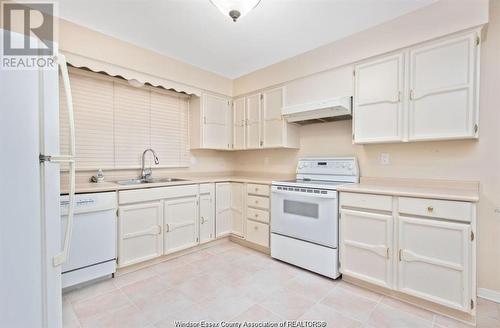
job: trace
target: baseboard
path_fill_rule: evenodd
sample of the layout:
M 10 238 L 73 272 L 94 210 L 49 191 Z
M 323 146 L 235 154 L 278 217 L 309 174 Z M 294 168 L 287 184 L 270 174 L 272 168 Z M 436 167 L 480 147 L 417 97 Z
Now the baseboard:
M 476 296 L 498 303 L 500 303 L 500 292 L 489 289 L 483 288 L 478 288 L 477 294 L 479 294 Z

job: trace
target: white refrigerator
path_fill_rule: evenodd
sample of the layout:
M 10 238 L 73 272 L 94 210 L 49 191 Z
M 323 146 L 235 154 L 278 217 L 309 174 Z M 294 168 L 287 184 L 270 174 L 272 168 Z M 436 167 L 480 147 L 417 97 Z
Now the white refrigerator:
M 70 127 L 74 127 L 72 117 L 71 95 L 64 56 L 56 56 L 60 65 L 48 70 L 8 70 L 0 69 L 0 327 L 51 327 L 58 328 L 62 326 L 61 265 L 66 259 L 71 233 L 71 223 L 65 231 L 61 231 L 60 205 L 60 162 L 69 162 L 71 191 L 70 199 L 74 199 L 74 129 L 70 128 L 70 153 L 62 156 L 59 151 L 59 72 L 61 75 L 69 107 Z M 65 236 L 61 243 L 61 235 Z

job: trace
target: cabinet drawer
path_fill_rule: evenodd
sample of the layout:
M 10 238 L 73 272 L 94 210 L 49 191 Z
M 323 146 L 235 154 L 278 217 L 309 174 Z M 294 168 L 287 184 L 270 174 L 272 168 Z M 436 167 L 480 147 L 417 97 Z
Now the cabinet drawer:
M 248 194 L 252 194 L 264 196 L 269 196 L 270 193 L 268 185 L 252 184 L 247 184 L 247 192 Z
M 388 196 L 368 194 L 341 192 L 340 195 L 340 207 L 350 207 L 370 209 L 377 210 L 392 211 L 392 196 Z
M 269 226 L 266 224 L 250 220 L 247 220 L 247 239 L 248 241 L 265 247 L 269 247 Z
M 264 209 L 268 210 L 269 208 L 269 199 L 268 197 L 264 197 L 258 196 L 248 195 L 247 198 L 247 206 L 252 207 L 261 208 L 259 209 Z
M 428 199 L 401 197 L 399 199 L 399 212 L 403 214 L 411 214 L 420 216 L 424 216 L 447 219 L 464 222 L 471 222 L 473 208 L 472 204 L 467 202 L 451 201 Z
M 269 212 L 267 211 L 251 208 L 247 208 L 247 218 L 252 220 L 259 221 L 265 223 L 269 223 Z

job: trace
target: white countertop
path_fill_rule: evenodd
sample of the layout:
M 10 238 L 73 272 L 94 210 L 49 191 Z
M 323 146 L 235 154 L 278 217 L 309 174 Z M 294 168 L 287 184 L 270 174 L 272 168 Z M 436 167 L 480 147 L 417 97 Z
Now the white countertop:
M 176 176 L 176 178 L 186 179 L 182 181 L 150 183 L 134 185 L 120 185 L 114 182 L 90 183 L 92 182 L 76 182 L 76 193 L 84 193 L 101 192 L 127 190 L 151 188 L 171 186 L 185 185 L 205 183 L 226 182 L 237 182 L 248 183 L 265 184 L 270 185 L 273 180 L 278 179 L 278 177 L 270 177 L 238 175 L 218 176 L 212 176 L 209 175 L 205 176 L 190 177 Z M 68 186 L 65 184 L 61 186 L 61 194 L 68 194 Z
M 362 178 L 360 183 L 344 185 L 337 188 L 338 191 L 347 192 L 388 195 L 435 199 L 452 200 L 458 201 L 475 202 L 479 202 L 479 183 L 474 181 L 433 180 L 413 179 L 383 178 L 374 178 L 369 177 Z

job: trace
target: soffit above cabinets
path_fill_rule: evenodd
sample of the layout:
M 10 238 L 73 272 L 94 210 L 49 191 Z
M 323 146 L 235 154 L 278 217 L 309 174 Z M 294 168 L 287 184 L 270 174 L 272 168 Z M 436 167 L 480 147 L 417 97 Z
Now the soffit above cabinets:
M 264 0 L 252 11 L 236 23 L 225 17 L 207 0 L 174 1 L 156 0 L 151 1 L 93 0 L 59 0 L 60 17 L 100 32 L 222 75 L 229 78 L 235 78 L 280 61 L 372 27 L 433 3 L 436 0 L 418 0 L 406 1 L 384 0 L 360 0 L 356 1 L 326 0 L 305 1 L 295 0 Z

